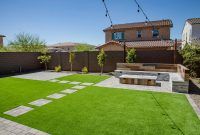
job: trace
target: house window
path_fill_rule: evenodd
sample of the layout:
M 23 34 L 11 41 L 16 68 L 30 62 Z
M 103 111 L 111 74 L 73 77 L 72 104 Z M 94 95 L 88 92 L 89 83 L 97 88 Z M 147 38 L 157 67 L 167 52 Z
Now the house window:
M 124 32 L 114 32 L 116 33 L 112 33 L 112 40 L 124 40 Z
M 141 38 L 142 36 L 142 32 L 143 31 L 139 30 L 137 32 L 137 38 Z
M 152 32 L 153 37 L 158 37 L 159 36 L 159 32 L 158 29 L 153 29 Z

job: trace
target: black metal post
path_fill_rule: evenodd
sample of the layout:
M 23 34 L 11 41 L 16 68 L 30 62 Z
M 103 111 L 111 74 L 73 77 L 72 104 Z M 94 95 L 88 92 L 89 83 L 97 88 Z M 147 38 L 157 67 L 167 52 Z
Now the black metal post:
M 124 49 L 124 63 L 126 63 L 126 48 L 125 39 L 123 43 Z

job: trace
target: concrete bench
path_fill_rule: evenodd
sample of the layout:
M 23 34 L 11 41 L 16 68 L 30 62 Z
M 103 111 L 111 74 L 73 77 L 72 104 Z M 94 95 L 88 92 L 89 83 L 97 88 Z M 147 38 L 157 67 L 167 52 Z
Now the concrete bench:
M 154 86 L 156 86 L 156 81 L 157 77 L 156 76 L 152 76 L 138 75 L 122 75 L 118 78 L 120 79 L 120 83 L 125 84 L 141 85 Z

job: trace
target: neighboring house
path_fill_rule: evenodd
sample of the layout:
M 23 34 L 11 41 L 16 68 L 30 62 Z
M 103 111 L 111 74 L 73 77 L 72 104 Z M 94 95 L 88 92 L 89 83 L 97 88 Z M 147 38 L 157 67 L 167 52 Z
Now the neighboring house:
M 50 53 L 51 52 L 66 52 L 75 51 L 75 48 L 78 44 L 79 46 L 79 43 L 65 42 L 63 43 L 58 43 L 53 45 L 47 46 L 47 47 Z
M 0 47 L 3 47 L 3 39 L 5 36 L 4 35 L 0 35 Z
M 170 30 L 173 26 L 173 24 L 171 20 L 167 19 L 168 20 L 162 20 L 147 22 L 130 23 L 124 24 L 113 25 L 113 27 L 110 27 L 103 30 L 105 33 L 105 44 L 104 44 L 96 48 L 98 49 L 102 49 L 102 48 L 106 51 L 121 51 L 125 49 L 123 48 L 124 42 L 127 48 L 134 48 L 137 50 L 170 50 L 174 49 L 174 41 L 170 39 Z
M 200 40 L 200 18 L 192 18 L 187 20 L 186 20 L 184 28 L 182 34 L 182 48 L 184 47 L 186 43 L 190 44 L 192 43 Z

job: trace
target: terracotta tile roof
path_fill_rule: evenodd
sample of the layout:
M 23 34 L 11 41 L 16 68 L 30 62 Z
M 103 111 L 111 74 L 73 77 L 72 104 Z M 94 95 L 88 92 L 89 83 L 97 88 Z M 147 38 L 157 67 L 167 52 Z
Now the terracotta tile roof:
M 192 19 L 187 19 L 187 22 L 193 25 L 194 24 L 200 24 L 200 18 L 190 18 Z
M 130 42 L 126 42 L 126 46 L 132 48 L 146 48 L 161 47 L 170 47 L 174 45 L 174 41 L 170 40 L 161 40 L 157 41 L 140 41 Z
M 7 37 L 5 36 L 0 34 L 0 37 Z
M 172 47 L 174 46 L 174 42 L 176 41 L 170 40 L 159 40 L 155 41 L 139 41 L 129 42 L 125 42 L 126 46 L 126 47 L 131 48 L 152 48 L 167 47 Z M 101 49 L 103 47 L 107 45 L 109 45 L 112 44 L 110 45 L 116 44 L 114 45 L 119 45 L 123 46 L 124 44 L 124 43 L 116 41 L 112 41 L 108 42 L 100 46 L 96 47 L 96 49 Z M 180 42 L 178 42 L 177 47 L 180 45 L 181 45 Z
M 173 24 L 171 20 L 169 19 L 165 19 L 167 20 L 163 20 L 151 21 L 151 23 L 148 22 L 146 25 L 146 22 L 139 22 L 133 23 L 119 24 L 113 25 L 112 29 L 111 27 L 109 27 L 103 30 L 105 31 L 113 29 L 124 29 L 135 28 L 148 27 L 152 27 L 152 25 L 156 27 L 157 26 L 166 26 L 173 27 Z

